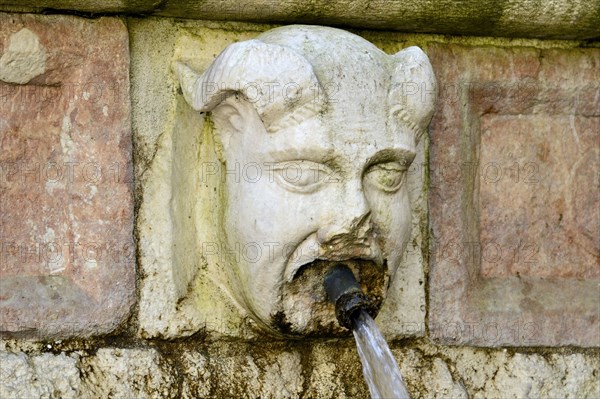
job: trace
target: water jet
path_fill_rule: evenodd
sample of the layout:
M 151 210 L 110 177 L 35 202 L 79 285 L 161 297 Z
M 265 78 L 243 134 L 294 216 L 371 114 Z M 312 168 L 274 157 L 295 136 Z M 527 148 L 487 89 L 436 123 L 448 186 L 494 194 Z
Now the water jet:
M 378 311 L 378 306 L 363 293 L 358 282 L 349 268 L 341 263 L 331 267 L 326 275 L 323 284 L 329 300 L 335 307 L 336 318 L 342 326 L 352 330 L 355 339 L 365 378 L 372 398 L 389 398 L 408 399 L 409 395 L 406 389 L 397 364 L 386 342 L 373 319 Z

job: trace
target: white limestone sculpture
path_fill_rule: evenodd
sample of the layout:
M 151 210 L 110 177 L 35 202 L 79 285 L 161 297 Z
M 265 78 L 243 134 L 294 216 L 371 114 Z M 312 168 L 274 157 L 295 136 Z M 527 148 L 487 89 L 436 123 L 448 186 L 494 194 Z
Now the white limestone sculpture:
M 195 110 L 205 113 L 212 119 L 212 152 L 219 168 L 206 188 L 219 193 L 213 200 L 210 225 L 225 255 L 208 262 L 218 284 L 244 313 L 252 318 L 264 330 L 283 335 L 322 335 L 342 332 L 336 321 L 332 305 L 327 302 L 322 284 L 324 271 L 335 261 L 345 261 L 360 281 L 364 291 L 381 303 L 400 262 L 411 229 L 411 211 L 405 183 L 406 172 L 415 155 L 417 142 L 426 131 L 434 109 L 436 82 L 428 58 L 418 47 L 410 47 L 390 56 L 359 36 L 333 28 L 313 26 L 289 26 L 270 30 L 254 39 L 229 45 L 201 75 L 182 63 L 176 67 L 185 99 Z

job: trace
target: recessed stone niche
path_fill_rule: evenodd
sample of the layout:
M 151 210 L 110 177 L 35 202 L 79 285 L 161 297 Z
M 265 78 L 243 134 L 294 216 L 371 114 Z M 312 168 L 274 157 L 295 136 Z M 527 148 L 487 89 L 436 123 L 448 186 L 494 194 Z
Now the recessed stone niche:
M 211 140 L 214 125 L 203 113 L 193 110 L 185 100 L 174 71 L 181 64 L 201 74 L 228 44 L 255 38 L 261 32 L 212 29 L 197 23 L 182 27 L 166 25 L 159 31 L 151 29 L 152 22 L 139 21 L 132 25 L 132 45 L 134 57 L 140 57 L 135 64 L 148 66 L 143 75 L 134 73 L 133 100 L 144 102 L 143 96 L 151 92 L 162 93 L 152 102 L 163 104 L 160 117 L 150 110 L 134 113 L 134 130 L 138 144 L 136 158 L 140 203 L 137 226 L 142 274 L 139 309 L 139 334 L 144 337 L 174 338 L 198 333 L 251 339 L 262 334 L 254 321 L 236 306 L 234 300 L 218 286 L 218 267 L 230 256 L 250 259 L 257 256 L 269 256 L 269 251 L 283 250 L 286 243 L 270 243 L 248 242 L 231 249 L 210 231 L 219 224 L 220 214 L 214 212 L 214 204 L 224 200 L 222 191 L 212 188 L 210 180 L 225 174 L 231 179 L 254 179 L 259 171 L 248 163 L 229 166 L 227 171 L 218 170 L 220 164 L 216 154 L 205 150 L 207 140 Z M 427 207 L 424 178 L 425 150 L 428 140 L 426 133 L 418 145 L 412 166 L 406 173 L 406 186 L 410 201 L 412 229 L 399 267 L 389 287 L 388 294 L 377 320 L 384 333 L 391 338 L 422 336 L 424 332 L 425 301 L 424 292 L 422 229 L 426 221 Z M 159 36 L 169 37 L 163 42 Z
M 597 292 L 600 281 L 599 149 L 600 115 L 600 51 L 595 49 L 475 48 L 453 45 L 428 48 L 439 81 L 443 82 L 437 111 L 431 126 L 431 250 L 429 330 L 436 341 L 446 344 L 489 346 L 600 346 L 600 297 Z

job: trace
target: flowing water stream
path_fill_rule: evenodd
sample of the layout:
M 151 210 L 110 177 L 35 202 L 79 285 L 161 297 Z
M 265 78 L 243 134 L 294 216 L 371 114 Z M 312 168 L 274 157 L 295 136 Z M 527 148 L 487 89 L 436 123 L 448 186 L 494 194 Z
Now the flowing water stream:
M 364 377 L 369 388 L 370 394 L 373 399 L 385 398 L 386 399 L 410 399 L 406 389 L 396 361 L 391 352 L 388 345 L 371 316 L 363 310 L 359 310 L 353 320 L 353 332 L 362 366 Z

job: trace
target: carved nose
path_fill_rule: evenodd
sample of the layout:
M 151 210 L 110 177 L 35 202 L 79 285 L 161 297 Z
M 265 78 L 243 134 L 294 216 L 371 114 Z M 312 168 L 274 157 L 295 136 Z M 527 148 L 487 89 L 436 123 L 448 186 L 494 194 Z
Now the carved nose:
M 346 201 L 340 204 L 339 208 L 334 208 L 334 220 L 322 226 L 317 230 L 317 239 L 320 245 L 334 245 L 342 241 L 348 244 L 364 241 L 371 230 L 371 213 L 365 198 L 362 192 L 357 192 L 350 198 L 346 198 Z

